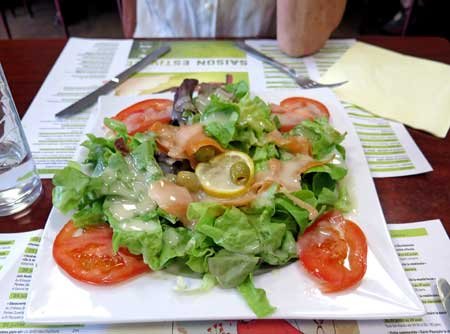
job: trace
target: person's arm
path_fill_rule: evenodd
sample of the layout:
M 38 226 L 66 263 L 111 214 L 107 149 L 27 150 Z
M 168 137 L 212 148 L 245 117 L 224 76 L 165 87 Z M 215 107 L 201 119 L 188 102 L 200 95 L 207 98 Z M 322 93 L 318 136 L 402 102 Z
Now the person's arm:
M 136 26 L 136 0 L 119 0 L 122 4 L 122 27 L 125 39 L 126 38 L 133 38 L 134 33 Z
M 340 22 L 346 5 L 346 0 L 277 0 L 277 38 L 280 49 L 287 54 L 291 56 L 300 56 L 312 54 L 320 49 Z

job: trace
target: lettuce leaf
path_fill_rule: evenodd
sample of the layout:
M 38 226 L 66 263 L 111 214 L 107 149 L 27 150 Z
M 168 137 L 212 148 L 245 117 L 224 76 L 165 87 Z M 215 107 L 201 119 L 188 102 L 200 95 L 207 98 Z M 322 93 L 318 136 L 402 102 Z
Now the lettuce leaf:
M 251 255 L 235 253 L 222 249 L 212 257 L 208 258 L 209 272 L 214 275 L 220 285 L 225 288 L 230 288 L 235 287 L 243 283 L 250 273 L 251 274 L 255 270 L 259 261 L 258 257 Z
M 112 154 L 114 154 L 116 151 L 114 144 L 114 140 L 95 136 L 91 134 L 87 134 L 88 139 L 81 144 L 88 149 L 88 153 L 84 163 L 93 166 L 93 170 L 90 176 L 95 176 L 100 174 L 105 169 L 108 164 L 108 161 Z
M 345 187 L 338 182 L 342 181 L 347 174 L 347 170 L 344 166 L 330 163 L 328 164 L 311 168 L 304 173 L 301 182 L 302 188 L 311 192 L 312 192 L 317 200 L 316 207 L 321 212 L 331 208 L 335 208 L 344 212 L 348 211 L 350 208 L 350 201 Z
M 112 218 L 110 214 L 107 214 L 109 223 L 113 229 L 113 249 L 115 253 L 120 247 L 126 247 L 132 254 L 143 255 L 144 262 L 148 264 L 152 270 L 159 270 L 163 267 L 160 258 L 160 253 L 163 246 L 163 230 L 158 217 L 145 221 L 138 218 L 131 218 L 120 221 L 120 222 Z M 136 226 L 140 226 L 139 230 Z
M 339 144 L 345 139 L 345 133 L 341 134 L 331 126 L 326 118 L 319 118 L 312 120 L 305 120 L 290 131 L 290 135 L 302 136 L 306 137 L 312 144 L 312 149 L 313 157 L 320 160 L 335 152 L 337 152 L 342 155 L 345 160 L 345 149 Z
M 300 233 L 303 233 L 307 227 L 311 224 L 309 217 L 309 212 L 305 209 L 300 207 L 295 204 L 288 198 L 284 194 L 278 193 L 275 199 L 275 202 L 277 211 L 277 215 L 283 214 L 287 219 L 293 219 L 298 226 Z
M 251 274 L 238 286 L 238 290 L 249 306 L 258 317 L 266 317 L 270 315 L 275 312 L 276 308 L 270 305 L 264 290 L 259 288 L 256 288 L 254 284 L 252 275 Z
M 206 133 L 215 139 L 224 147 L 242 150 L 249 153 L 252 147 L 265 145 L 265 134 L 275 130 L 276 126 L 272 120 L 269 106 L 258 97 L 253 98 L 247 93 L 243 95 L 244 91 L 249 91 L 241 84 L 236 84 L 236 86 L 230 86 L 230 90 L 241 97 L 236 99 L 237 103 L 230 101 L 225 101 L 214 95 L 211 96 L 211 101 L 200 118 L 200 121 L 203 125 Z
M 225 210 L 224 206 L 216 203 L 208 202 L 192 202 L 188 207 L 187 214 L 187 218 L 191 221 L 199 225 L 213 225 L 216 218 L 223 214 Z
M 163 228 L 163 240 L 160 257 L 160 266 L 162 267 L 172 259 L 178 257 L 182 257 L 186 255 L 187 250 L 189 246 L 189 242 L 192 237 L 192 232 L 184 227 L 180 227 L 176 228 L 165 225 Z
M 247 261 L 256 262 L 263 261 L 271 265 L 282 265 L 297 257 L 296 241 L 290 225 L 280 220 L 274 220 L 275 206 L 273 200 L 277 187 L 271 187 L 252 208 L 247 208 L 245 212 L 235 207 L 227 208 L 214 203 L 191 203 L 188 209 L 188 216 L 196 221 L 195 232 L 204 235 L 209 239 L 213 240 L 214 244 L 221 247 L 218 253 L 208 259 L 209 271 L 216 276 L 217 280 L 222 286 L 231 287 L 238 279 L 243 280 L 247 274 L 248 265 Z M 242 264 L 238 266 L 227 266 L 223 263 L 229 263 L 235 261 Z M 220 270 L 214 266 L 223 265 Z M 295 234 L 299 228 L 294 227 Z M 260 260 L 254 261 L 257 256 Z M 240 262 L 245 261 L 245 265 Z M 248 255 L 252 257 L 243 256 Z
M 246 81 L 242 80 L 238 82 L 233 84 L 229 84 L 224 87 L 226 91 L 233 94 L 233 97 L 234 101 L 238 101 L 242 98 L 249 93 L 249 87 Z
M 247 94 L 239 101 L 238 105 L 240 110 L 240 114 L 238 122 L 238 127 L 242 130 L 246 129 L 253 132 L 258 140 L 263 141 L 263 135 L 272 131 L 276 129 L 275 124 L 271 120 L 271 114 L 269 106 L 262 100 L 258 97 L 251 98 L 249 94 Z
M 268 247 L 262 255 L 262 260 L 267 263 L 271 265 L 282 265 L 287 263 L 291 260 L 297 258 L 297 245 L 296 240 L 293 235 L 290 231 L 286 231 L 282 239 L 280 247 L 274 248 Z
M 105 221 L 106 216 L 104 212 L 103 204 L 108 196 L 114 196 L 136 199 L 147 192 L 146 186 L 151 182 L 160 178 L 163 174 L 154 157 L 156 146 L 153 135 L 138 134 L 134 136 L 128 135 L 124 124 L 115 120 L 105 119 L 105 124 L 116 132 L 116 136 L 109 139 L 88 135 L 88 140 L 82 144 L 88 149 L 86 163 L 93 169 L 90 177 L 73 164 L 56 173 L 53 180 L 55 187 L 53 191 L 53 204 L 64 213 L 77 210 L 72 217 L 76 227 L 84 227 Z M 126 154 L 118 149 L 115 144 L 119 138 L 123 138 L 129 152 Z
M 227 209 L 221 216 L 216 219 L 213 224 L 197 223 L 195 227 L 196 231 L 200 232 L 209 237 L 218 245 L 229 251 L 244 254 L 255 254 L 260 251 L 261 245 L 257 230 L 250 223 L 246 215 L 241 211 L 234 207 L 232 207 Z
M 334 191 L 324 188 L 321 192 L 318 197 L 318 203 L 323 204 L 327 209 L 332 207 L 338 209 L 339 211 L 346 212 L 350 211 L 351 207 L 351 202 L 347 191 L 345 187 L 338 185 Z M 324 211 L 326 210 L 321 210 Z
M 184 259 L 187 266 L 192 272 L 201 273 L 207 272 L 207 259 L 214 254 L 213 244 L 203 236 L 191 230 L 184 227 L 171 227 L 163 224 L 163 243 L 160 258 L 160 266 L 163 267 L 167 265 L 171 259 L 177 258 Z
M 200 273 L 204 273 L 208 272 L 208 258 L 214 255 L 216 246 L 214 244 L 212 240 L 203 235 L 199 233 L 193 233 L 192 237 L 190 241 L 190 247 L 187 252 L 189 258 L 186 260 L 186 264 L 193 272 Z
M 269 143 L 262 146 L 256 147 L 251 155 L 253 162 L 254 160 L 256 172 L 266 169 L 267 165 L 267 162 L 271 159 L 279 159 L 280 157 L 280 151 L 275 144 L 271 143 Z
M 105 222 L 106 217 L 103 211 L 103 200 L 98 200 L 84 206 L 81 210 L 77 211 L 72 217 L 75 226 L 81 228 Z
M 205 274 L 202 279 L 200 286 L 193 287 L 189 287 L 186 283 L 185 279 L 181 276 L 177 276 L 177 283 L 174 289 L 176 291 L 183 294 L 191 294 L 204 293 L 209 291 L 214 287 L 216 286 L 216 280 L 214 276 L 210 274 Z
M 184 227 L 178 227 L 176 224 L 176 219 L 159 208 L 153 207 L 144 203 L 139 209 L 146 211 L 130 217 L 124 217 L 116 214 L 115 204 L 118 199 L 113 197 L 105 201 L 104 210 L 113 229 L 113 248 L 115 252 L 120 247 L 126 247 L 134 254 L 142 254 L 145 262 L 154 270 L 160 270 L 173 264 L 183 269 L 182 272 L 199 273 L 206 273 L 208 268 L 207 259 L 215 253 L 212 242 L 205 236 Z
M 129 137 L 128 132 L 126 126 L 123 122 L 110 118 L 105 118 L 104 121 L 104 125 L 111 130 L 115 132 L 117 137 L 123 138 L 126 139 Z
M 156 146 L 154 140 L 146 140 L 139 145 L 130 152 L 130 155 L 133 159 L 134 165 L 137 170 L 145 172 L 146 180 L 149 182 L 157 180 L 163 176 L 163 173 L 160 167 L 156 161 L 154 157 Z
M 55 174 L 53 181 L 54 187 L 52 194 L 53 203 L 61 212 L 66 213 L 77 208 L 80 202 L 82 201 L 91 178 L 79 170 L 72 167 L 66 167 Z
M 284 222 L 272 221 L 272 212 L 271 208 L 265 208 L 261 214 L 249 217 L 254 217 L 253 223 L 257 229 L 261 242 L 261 250 L 260 255 L 263 261 L 271 265 L 281 265 L 285 264 L 292 259 L 297 258 L 297 249 L 295 240 L 292 234 L 288 229 L 288 225 Z
M 200 120 L 204 127 L 206 134 L 214 138 L 224 147 L 228 147 L 229 143 L 233 140 L 236 130 L 236 123 L 239 118 L 239 108 L 236 104 L 222 101 L 220 99 L 213 95 L 209 104 L 202 115 Z

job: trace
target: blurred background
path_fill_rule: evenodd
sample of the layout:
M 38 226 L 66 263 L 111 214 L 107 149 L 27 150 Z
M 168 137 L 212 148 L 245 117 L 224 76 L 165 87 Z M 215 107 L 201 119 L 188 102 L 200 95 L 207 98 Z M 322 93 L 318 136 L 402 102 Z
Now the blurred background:
M 0 39 L 21 39 L 77 37 L 117 38 L 124 37 L 121 20 L 122 7 L 127 0 L 0 0 Z M 348 0 L 343 20 L 331 37 L 338 38 L 354 37 L 367 34 L 396 35 L 421 35 L 450 37 L 449 0 Z

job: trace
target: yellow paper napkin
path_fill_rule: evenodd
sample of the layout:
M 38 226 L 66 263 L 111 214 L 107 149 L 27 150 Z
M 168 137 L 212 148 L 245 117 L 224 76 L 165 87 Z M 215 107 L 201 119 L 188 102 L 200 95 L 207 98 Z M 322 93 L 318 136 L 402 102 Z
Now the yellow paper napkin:
M 441 138 L 445 137 L 450 125 L 450 66 L 445 64 L 404 55 L 358 41 L 329 69 L 321 79 L 321 82 L 330 83 L 348 79 L 348 83 L 335 89 L 335 93 L 343 100 L 360 106 L 377 115 L 404 123 L 412 127 L 429 132 Z

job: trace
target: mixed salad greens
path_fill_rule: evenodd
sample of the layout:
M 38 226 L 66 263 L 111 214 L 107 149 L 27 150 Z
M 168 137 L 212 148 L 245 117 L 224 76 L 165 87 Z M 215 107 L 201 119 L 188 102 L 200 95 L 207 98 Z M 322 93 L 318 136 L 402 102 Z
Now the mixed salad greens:
M 298 259 L 297 240 L 314 221 L 332 208 L 344 212 L 350 208 L 346 190 L 341 181 L 346 176 L 345 151 L 341 144 L 345 135 L 338 132 L 330 125 L 326 117 L 308 117 L 288 130 L 279 132 L 284 115 L 258 97 L 252 97 L 245 81 L 220 87 L 201 84 L 193 79 L 186 79 L 177 91 L 174 103 L 167 108 L 170 114 L 167 120 L 160 114 L 158 120 L 149 122 L 146 129 L 132 130 L 135 115 L 147 123 L 149 118 L 133 112 L 124 119 L 117 117 L 104 119 L 104 124 L 110 131 L 104 138 L 89 134 L 82 145 L 88 150 L 83 166 L 73 162 L 54 176 L 53 204 L 64 213 L 71 213 L 74 226 L 85 231 L 107 223 L 112 230 L 113 254 L 123 248 L 133 255 L 141 255 L 143 260 L 153 271 L 164 270 L 177 275 L 203 278 L 202 290 L 206 290 L 216 285 L 225 288 L 236 288 L 258 317 L 270 315 L 275 309 L 269 302 L 263 289 L 255 287 L 253 277 L 262 272 L 288 264 Z M 205 137 L 206 145 L 192 144 L 192 138 Z M 189 137 L 189 132 L 194 129 L 204 132 Z M 164 113 L 154 106 L 151 113 Z M 199 89 L 198 94 L 193 98 L 194 89 Z M 181 137 L 181 130 L 188 134 Z M 236 176 L 229 172 L 234 168 Z

